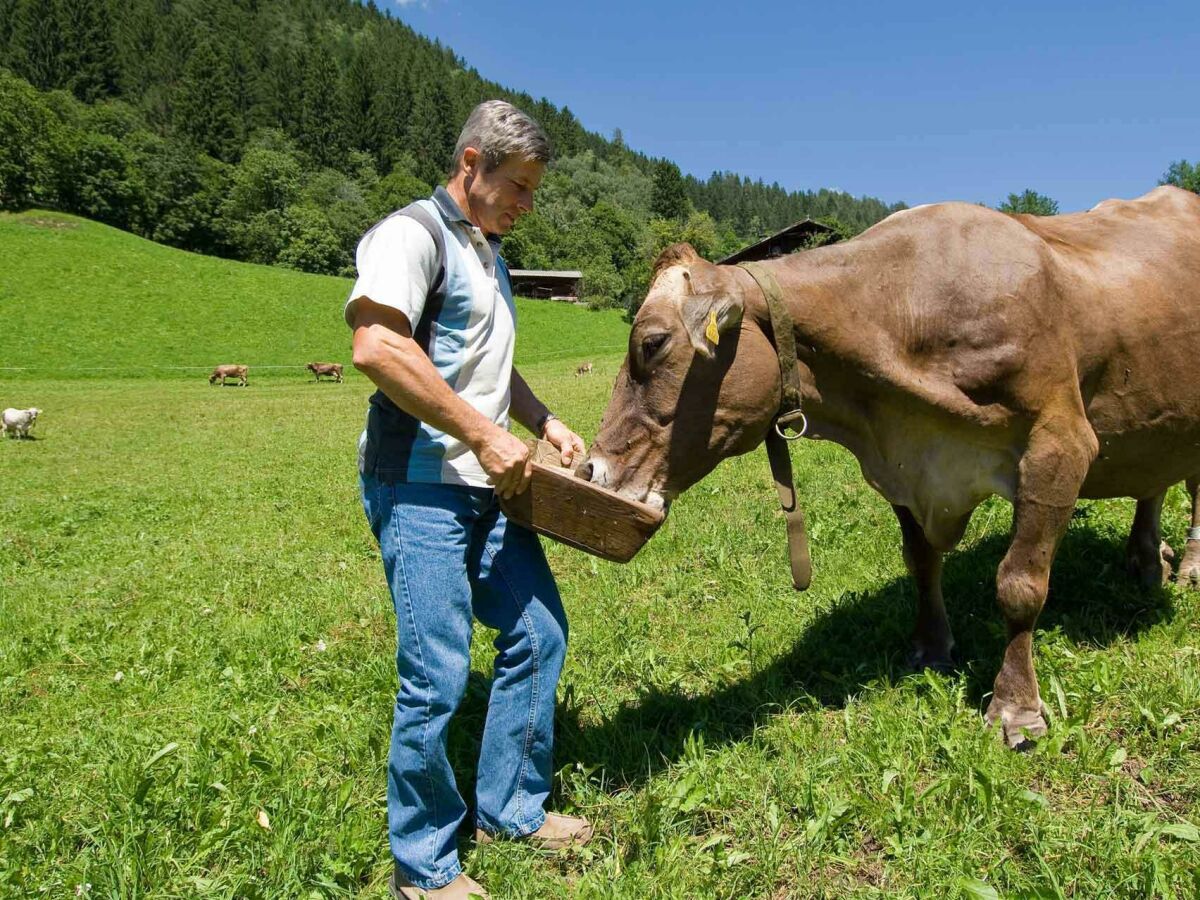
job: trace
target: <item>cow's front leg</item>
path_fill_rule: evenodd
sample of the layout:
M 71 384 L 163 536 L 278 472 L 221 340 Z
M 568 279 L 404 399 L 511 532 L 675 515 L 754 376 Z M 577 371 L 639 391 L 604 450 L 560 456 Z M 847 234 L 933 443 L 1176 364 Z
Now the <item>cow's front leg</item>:
M 954 666 L 952 655 L 954 640 L 945 609 L 941 580 L 944 554 L 951 547 L 936 547 L 931 543 L 922 527 L 910 510 L 905 507 L 893 505 L 901 529 L 905 564 L 915 583 L 917 594 L 917 616 L 912 639 L 913 650 L 909 664 L 915 669 L 931 668 L 940 671 L 951 671 Z M 969 515 L 949 531 L 957 533 L 951 545 L 956 544 L 965 530 Z
M 985 716 L 990 725 L 999 722 L 1009 747 L 1020 748 L 1047 731 L 1044 705 L 1041 700 L 1032 657 L 1033 630 L 1045 601 L 1053 557 L 1070 521 L 1080 487 L 1099 445 L 1083 416 L 1072 420 L 1049 418 L 1048 423 L 1035 425 L 1019 467 L 1012 540 L 997 574 L 997 599 L 1006 621 L 1008 640 L 1001 669 L 994 682 L 993 695 Z
M 1191 500 L 1192 512 L 1185 553 L 1179 568 L 1177 578 L 1179 584 L 1200 589 L 1200 477 L 1187 480 L 1187 487 Z
M 1165 492 L 1155 497 L 1145 498 L 1138 501 L 1134 518 L 1126 548 L 1126 565 L 1128 572 L 1146 588 L 1158 586 L 1170 579 L 1171 565 L 1164 549 L 1161 534 L 1161 515 Z

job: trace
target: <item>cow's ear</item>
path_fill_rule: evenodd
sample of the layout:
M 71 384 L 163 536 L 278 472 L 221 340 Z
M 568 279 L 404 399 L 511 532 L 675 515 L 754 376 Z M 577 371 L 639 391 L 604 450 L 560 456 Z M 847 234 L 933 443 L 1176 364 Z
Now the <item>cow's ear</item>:
M 690 340 L 697 352 L 707 358 L 713 357 L 723 335 L 739 324 L 743 314 L 743 302 L 738 298 L 721 294 L 705 293 L 683 297 L 678 306 L 679 313 Z

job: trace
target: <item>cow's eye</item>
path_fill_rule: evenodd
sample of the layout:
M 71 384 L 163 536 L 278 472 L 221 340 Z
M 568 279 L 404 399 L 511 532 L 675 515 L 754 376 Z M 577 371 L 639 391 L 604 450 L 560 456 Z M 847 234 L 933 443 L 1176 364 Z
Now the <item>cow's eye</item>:
M 663 333 L 649 335 L 642 342 L 641 348 L 642 352 L 642 358 L 644 363 L 649 363 L 662 348 L 670 335 Z

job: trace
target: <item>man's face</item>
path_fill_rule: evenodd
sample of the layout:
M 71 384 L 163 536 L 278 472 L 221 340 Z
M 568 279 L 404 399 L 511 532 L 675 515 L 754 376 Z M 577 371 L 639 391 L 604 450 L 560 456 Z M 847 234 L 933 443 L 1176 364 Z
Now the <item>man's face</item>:
M 463 156 L 463 164 L 466 169 L 464 185 L 469 208 L 466 212 L 469 218 L 486 233 L 504 235 L 510 231 L 518 218 L 533 209 L 533 194 L 544 175 L 545 163 L 511 156 L 496 167 L 485 171 L 485 159 L 469 146 Z

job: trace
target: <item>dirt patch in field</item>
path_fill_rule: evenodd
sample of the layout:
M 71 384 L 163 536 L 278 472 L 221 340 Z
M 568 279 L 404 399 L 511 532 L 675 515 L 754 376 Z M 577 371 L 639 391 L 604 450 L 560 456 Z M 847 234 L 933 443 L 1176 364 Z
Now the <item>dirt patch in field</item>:
M 21 219 L 22 224 L 33 227 L 49 229 L 64 230 L 71 230 L 79 228 L 79 223 L 71 221 L 44 217 L 32 217 Z

